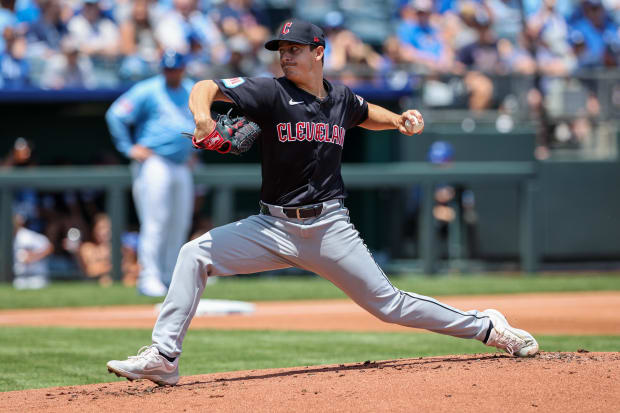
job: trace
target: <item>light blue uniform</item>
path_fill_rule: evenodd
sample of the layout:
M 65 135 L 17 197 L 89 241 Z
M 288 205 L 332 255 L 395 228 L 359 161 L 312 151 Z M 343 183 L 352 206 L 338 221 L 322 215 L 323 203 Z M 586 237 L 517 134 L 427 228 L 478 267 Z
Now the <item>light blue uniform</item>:
M 187 238 L 191 223 L 194 198 L 192 177 L 187 162 L 193 150 L 190 140 L 182 136 L 180 132 L 193 132 L 195 125 L 188 104 L 189 96 L 193 83 L 185 79 L 179 88 L 173 89 L 166 86 L 165 76 L 159 75 L 138 83 L 115 101 L 105 115 L 116 148 L 127 157 L 134 144 L 139 144 L 152 150 L 155 154 L 142 163 L 133 161 L 131 167 L 134 179 L 133 194 L 141 226 L 138 253 L 141 271 L 138 281 L 138 290 L 147 295 L 165 295 L 179 250 Z
M 138 83 L 115 101 L 106 115 L 106 119 L 115 144 L 118 150 L 127 156 L 133 144 L 139 144 L 149 148 L 159 155 L 176 163 L 182 163 L 186 161 L 193 150 L 190 140 L 183 137 L 179 132 L 193 132 L 195 126 L 191 112 L 188 106 L 189 94 L 194 83 L 189 80 L 185 79 L 180 88 L 175 90 L 166 87 L 164 75 L 158 75 Z M 131 124 L 134 128 L 133 139 L 129 128 Z

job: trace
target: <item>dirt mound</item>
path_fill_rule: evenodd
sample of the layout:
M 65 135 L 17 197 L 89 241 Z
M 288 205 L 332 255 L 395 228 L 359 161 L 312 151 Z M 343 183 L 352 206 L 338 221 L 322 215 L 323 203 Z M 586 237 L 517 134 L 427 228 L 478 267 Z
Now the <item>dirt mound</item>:
M 185 377 L 174 387 L 158 387 L 149 381 L 122 382 L 0 393 L 0 412 L 42 411 L 51 412 L 91 412 L 111 411 L 134 412 L 208 411 L 213 412 L 311 412 L 320 411 L 375 412 L 448 411 L 470 412 L 491 411 L 556 411 L 560 412 L 607 411 L 620 411 L 620 353 L 590 353 L 585 351 L 578 353 L 542 353 L 531 359 L 519 359 L 501 355 L 481 355 L 451 356 L 366 362 L 354 364 L 244 371 Z

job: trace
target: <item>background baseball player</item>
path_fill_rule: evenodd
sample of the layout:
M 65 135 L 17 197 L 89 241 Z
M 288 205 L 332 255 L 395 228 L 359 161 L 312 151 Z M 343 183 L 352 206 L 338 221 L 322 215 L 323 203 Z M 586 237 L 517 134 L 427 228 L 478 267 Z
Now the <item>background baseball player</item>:
M 281 65 L 285 76 L 281 78 L 239 78 L 198 82 L 192 90 L 189 103 L 196 123 L 194 137 L 205 137 L 213 150 L 221 137 L 209 110 L 214 100 L 231 102 L 261 127 L 260 146 L 263 179 L 259 214 L 212 230 L 183 246 L 179 255 L 171 286 L 153 331 L 153 343 L 125 361 L 110 361 L 107 365 L 110 371 L 130 379 L 149 379 L 160 384 L 175 384 L 178 380 L 178 362 L 184 337 L 209 276 L 259 272 L 294 266 L 314 272 L 332 282 L 362 307 L 384 321 L 433 331 L 458 337 L 476 339 L 518 356 L 530 356 L 538 351 L 537 341 L 527 332 L 512 328 L 497 310 L 464 312 L 427 297 L 400 290 L 393 286 L 374 260 L 349 218 L 348 210 L 342 205 L 345 192 L 340 172 L 341 156 L 346 130 L 358 125 L 371 130 L 396 129 L 407 135 L 422 132 L 423 118 L 416 110 L 409 110 L 399 115 L 367 102 L 344 87 L 324 81 L 322 63 L 325 44 L 323 32 L 315 25 L 292 19 L 284 24 L 277 38 L 266 43 L 265 48 L 279 52 Z
M 183 78 L 185 65 L 184 56 L 170 49 L 164 53 L 161 62 L 163 74 L 139 82 L 115 101 L 105 115 L 116 148 L 132 160 L 133 190 L 134 201 L 140 222 L 140 238 L 138 250 L 138 257 L 141 269 L 137 284 L 139 293 L 150 296 L 164 296 L 170 283 L 175 262 L 180 248 L 187 239 L 193 211 L 193 183 L 188 161 L 193 150 L 190 141 L 181 138 L 180 131 L 193 129 L 193 118 L 187 104 L 193 83 Z

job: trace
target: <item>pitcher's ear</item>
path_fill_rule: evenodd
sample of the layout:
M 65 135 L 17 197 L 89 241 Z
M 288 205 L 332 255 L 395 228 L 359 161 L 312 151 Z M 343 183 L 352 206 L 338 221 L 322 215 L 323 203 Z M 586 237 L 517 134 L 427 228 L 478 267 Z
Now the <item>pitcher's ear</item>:
M 319 46 L 315 48 L 317 55 L 317 60 L 322 59 L 324 58 L 325 50 L 326 49 L 322 46 Z

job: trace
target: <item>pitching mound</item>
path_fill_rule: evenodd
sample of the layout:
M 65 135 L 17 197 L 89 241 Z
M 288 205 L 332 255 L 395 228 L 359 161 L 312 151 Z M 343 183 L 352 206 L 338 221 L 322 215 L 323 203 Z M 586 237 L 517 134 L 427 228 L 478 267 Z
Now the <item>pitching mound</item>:
M 535 411 L 579 412 L 588 411 L 620 411 L 620 353 L 543 353 L 531 359 L 519 359 L 501 355 L 468 355 L 366 362 L 358 364 L 336 365 L 222 373 L 182 378 L 177 387 L 158 387 L 150 382 L 122 382 L 0 393 L 0 412 L 42 411 L 51 412 L 99 412 L 103 411 L 142 412 L 184 412 L 200 411 L 219 412 L 314 412 L 318 411 L 367 412 L 456 411 L 462 412 Z

